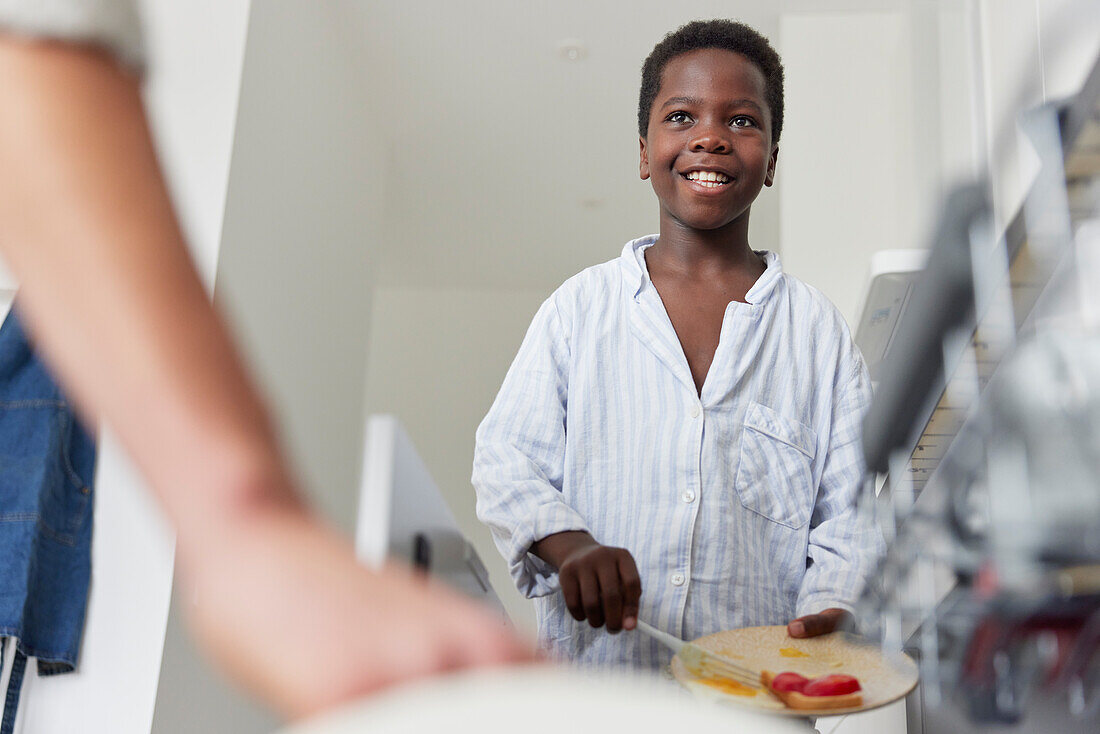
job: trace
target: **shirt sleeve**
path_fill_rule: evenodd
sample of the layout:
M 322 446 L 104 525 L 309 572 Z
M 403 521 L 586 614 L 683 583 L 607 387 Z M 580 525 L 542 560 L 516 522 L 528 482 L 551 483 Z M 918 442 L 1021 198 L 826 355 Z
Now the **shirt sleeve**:
M 558 590 L 557 570 L 529 552 L 533 543 L 555 533 L 577 530 L 588 531 L 585 520 L 565 502 L 562 493 L 565 456 L 569 350 L 560 315 L 551 297 L 538 311 L 490 410 L 477 431 L 472 480 L 477 493 L 477 518 L 487 524 L 519 590 L 529 598 L 548 595 Z
M 135 0 L 0 0 L 0 31 L 26 37 L 89 44 L 103 48 L 132 70 L 141 72 L 144 62 L 141 23 Z
M 883 538 L 870 512 L 859 512 L 857 501 L 866 473 L 861 440 L 861 424 L 872 398 L 869 375 L 863 360 L 853 345 L 848 379 L 840 381 L 835 391 L 833 417 L 829 444 L 809 531 L 807 570 L 803 579 L 796 607 L 797 617 L 817 613 L 827 608 L 836 607 L 852 611 L 856 600 L 885 550 Z

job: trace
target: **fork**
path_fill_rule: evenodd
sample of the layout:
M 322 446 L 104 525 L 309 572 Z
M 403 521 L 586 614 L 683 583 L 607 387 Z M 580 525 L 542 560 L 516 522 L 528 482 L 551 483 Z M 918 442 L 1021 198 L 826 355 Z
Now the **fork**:
M 716 677 L 727 678 L 753 688 L 762 688 L 759 673 L 736 663 L 727 657 L 707 650 L 695 643 L 685 641 L 655 628 L 641 620 L 637 620 L 637 629 L 663 644 L 679 656 L 687 669 L 694 674 L 706 677 Z

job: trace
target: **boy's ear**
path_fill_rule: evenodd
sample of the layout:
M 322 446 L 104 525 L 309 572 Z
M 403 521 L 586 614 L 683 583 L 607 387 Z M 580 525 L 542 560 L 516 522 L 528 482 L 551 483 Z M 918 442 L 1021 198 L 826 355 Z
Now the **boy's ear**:
M 779 149 L 777 144 L 773 149 L 769 158 L 764 186 L 771 187 L 773 184 Z
M 640 176 L 641 180 L 647 180 L 650 176 L 650 172 L 645 138 L 640 136 L 639 138 L 640 144 Z

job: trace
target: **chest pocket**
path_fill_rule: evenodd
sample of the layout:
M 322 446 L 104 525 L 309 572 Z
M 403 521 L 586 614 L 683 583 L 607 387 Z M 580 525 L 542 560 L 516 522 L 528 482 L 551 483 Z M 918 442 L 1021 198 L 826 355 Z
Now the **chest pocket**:
M 781 415 L 772 409 L 755 402 L 750 403 L 745 415 L 740 452 L 740 459 L 735 484 L 741 502 L 744 507 L 776 523 L 795 529 L 805 526 L 809 521 L 816 493 L 812 477 L 812 461 L 815 455 L 816 437 L 813 430 L 799 422 Z

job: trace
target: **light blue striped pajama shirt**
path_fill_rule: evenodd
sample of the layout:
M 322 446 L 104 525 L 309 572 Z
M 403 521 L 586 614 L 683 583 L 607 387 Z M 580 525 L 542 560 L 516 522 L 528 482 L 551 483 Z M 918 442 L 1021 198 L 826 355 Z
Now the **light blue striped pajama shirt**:
M 572 619 L 560 594 L 555 570 L 527 551 L 535 541 L 565 530 L 587 530 L 601 543 L 628 549 L 635 559 L 642 579 L 641 618 L 687 640 L 723 629 L 780 623 L 833 606 L 849 608 L 882 547 L 881 535 L 859 521 L 853 505 L 863 474 L 859 424 L 872 396 L 867 371 L 840 313 L 819 291 L 784 273 L 775 253 L 766 253 L 766 271 L 741 302 L 728 304 L 717 350 L 699 397 L 677 336 L 645 267 L 643 251 L 657 240 L 654 235 L 629 242 L 618 259 L 587 269 L 566 282 L 539 308 L 491 409 L 478 429 L 473 471 L 478 517 L 488 525 L 519 589 L 536 602 L 540 641 L 553 654 L 595 666 L 657 668 L 669 662 L 668 652 L 636 633 L 609 634 Z

